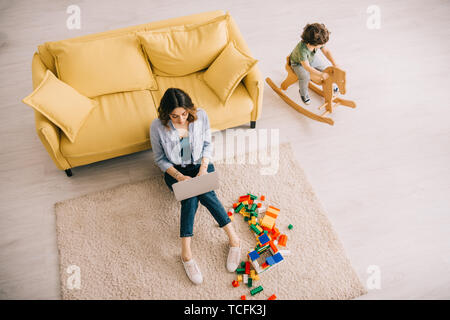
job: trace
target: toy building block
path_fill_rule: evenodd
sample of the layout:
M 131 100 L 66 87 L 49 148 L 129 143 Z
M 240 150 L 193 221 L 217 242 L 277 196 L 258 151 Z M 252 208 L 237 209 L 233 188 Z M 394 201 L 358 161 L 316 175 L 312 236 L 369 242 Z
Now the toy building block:
M 289 224 L 288 229 L 291 230 L 293 229 L 293 225 L 291 224 Z
M 244 274 L 245 272 L 245 268 L 237 268 L 236 271 L 237 274 Z
M 242 202 L 238 204 L 234 210 L 236 214 L 237 213 L 240 212 L 243 207 L 244 209 L 244 205 Z
M 240 204 L 237 203 L 233 203 L 233 209 L 234 209 Z
M 274 294 L 270 296 L 267 300 L 276 300 L 277 298 L 275 294 Z
M 262 291 L 263 291 L 263 287 L 261 286 L 259 286 L 254 289 L 250 291 L 251 295 L 253 296 L 258 293 Z
M 243 195 L 245 196 L 240 196 L 238 200 L 240 202 L 246 201 L 250 199 L 250 196 L 248 195 Z
M 253 261 L 259 258 L 260 256 L 257 251 L 253 251 L 248 254 L 248 255 L 251 261 Z
M 275 264 L 276 263 L 273 257 L 267 257 L 266 259 L 266 263 L 271 266 Z
M 277 208 L 272 206 L 268 206 L 267 210 L 265 211 L 268 212 L 273 215 L 274 215 L 274 218 L 278 218 L 277 217 L 280 211 L 281 210 Z
M 250 273 L 250 278 L 253 280 L 255 280 L 256 272 L 255 270 L 251 270 Z
M 276 219 L 269 215 L 267 215 L 267 210 L 266 213 L 261 221 L 261 226 L 269 229 L 270 230 L 272 229 Z
M 235 280 L 232 281 L 232 286 L 234 287 L 238 287 L 239 286 L 239 282 Z
M 279 263 L 284 260 L 284 259 L 281 253 L 279 252 L 276 253 L 271 257 L 275 263 Z
M 258 202 L 257 204 L 257 208 L 261 208 L 262 207 L 262 203 Z
M 277 228 L 273 227 L 272 231 L 271 235 L 272 233 L 272 239 L 274 240 L 278 238 L 280 234 L 280 232 Z
M 273 241 L 272 240 L 269 244 L 272 255 L 273 255 L 278 252 L 278 249 L 275 245 Z
M 266 262 L 265 262 L 260 266 L 264 269 L 265 269 L 269 267 L 270 265 Z
M 237 277 L 237 281 L 239 282 L 243 282 L 241 281 L 243 280 L 242 275 L 238 275 Z
M 260 279 L 259 275 L 257 274 L 256 274 L 253 280 L 255 281 L 259 281 Z
M 248 193 L 247 195 L 249 195 L 252 200 L 254 200 L 258 198 L 258 197 L 252 194 Z
M 260 198 L 261 201 L 265 201 L 265 195 L 261 195 Z
M 258 235 L 262 232 L 260 232 L 255 224 L 251 224 L 250 227 L 250 229 L 256 233 L 256 235 Z
M 257 208 L 256 213 L 257 211 L 259 215 L 260 214 L 264 213 L 266 209 L 264 208 L 266 207 L 261 206 Z
M 248 283 L 248 278 L 249 280 L 248 274 L 244 274 L 243 277 L 243 283 L 246 284 Z
M 245 274 L 249 275 L 250 273 L 250 265 L 251 265 L 249 261 L 246 261 L 245 264 Z
M 247 281 L 247 285 L 249 288 L 253 286 L 253 280 L 250 276 Z
M 244 295 L 243 295 L 239 298 L 242 300 L 246 300 L 246 296 Z
M 266 234 L 262 234 L 258 239 L 261 245 L 263 246 L 269 243 L 270 241 L 270 239 L 268 235 Z
M 287 235 L 282 234 L 282 235 L 279 236 L 278 245 L 281 246 L 286 246 L 287 239 Z

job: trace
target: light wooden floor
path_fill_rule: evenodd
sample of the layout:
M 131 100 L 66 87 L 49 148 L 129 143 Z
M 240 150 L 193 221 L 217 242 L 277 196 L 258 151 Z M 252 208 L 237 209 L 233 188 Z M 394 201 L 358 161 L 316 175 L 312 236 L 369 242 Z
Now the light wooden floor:
M 450 43 L 450 1 L 341 1 L 338 6 L 335 1 L 210 1 L 106 1 L 1 1 L 0 5 L 0 165 L 0 299 L 60 299 L 53 203 L 161 173 L 153 164 L 151 150 L 74 169 L 74 176 L 70 179 L 56 169 L 36 135 L 32 110 L 20 101 L 31 92 L 31 58 L 38 44 L 51 40 L 56 40 L 204 11 L 219 9 L 228 10 L 237 21 L 264 75 L 280 83 L 284 76 L 284 59 L 296 44 L 302 27 L 308 22 L 323 21 L 332 32 L 329 45 L 339 65 L 347 71 L 348 98 L 357 101 L 357 109 L 338 109 L 333 127 L 307 119 L 283 103 L 266 84 L 263 112 L 256 128 L 280 129 L 280 142 L 290 142 L 295 149 L 297 159 L 307 174 L 363 283 L 368 279 L 367 267 L 377 265 L 381 272 L 381 289 L 370 290 L 362 299 L 450 299 L 450 116 L 448 94 Z M 81 7 L 82 29 L 74 31 L 66 28 L 66 7 L 75 3 Z M 372 31 L 366 27 L 367 7 L 376 3 L 381 11 L 381 29 Z M 295 84 L 287 93 L 299 101 Z

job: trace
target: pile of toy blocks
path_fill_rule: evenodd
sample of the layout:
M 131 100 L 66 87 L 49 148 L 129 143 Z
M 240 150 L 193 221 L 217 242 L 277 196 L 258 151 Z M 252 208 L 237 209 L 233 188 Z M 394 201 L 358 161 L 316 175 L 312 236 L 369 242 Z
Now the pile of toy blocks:
M 233 204 L 233 208 L 227 212 L 233 221 L 233 212 L 241 214 L 246 222 L 248 222 L 250 230 L 255 234 L 256 240 L 256 244 L 255 249 L 247 253 L 248 261 L 241 262 L 241 267 L 236 270 L 238 280 L 234 280 L 232 284 L 235 287 L 239 286 L 239 282 L 244 282 L 250 289 L 253 285 L 253 281 L 259 280 L 259 274 L 281 263 L 284 259 L 282 252 L 276 246 L 286 246 L 287 235 L 281 234 L 275 225 L 280 209 L 272 206 L 264 207 L 265 195 L 258 197 L 249 193 L 239 197 L 238 202 Z M 250 291 L 252 296 L 264 290 L 263 287 L 259 286 Z M 270 300 L 276 299 L 276 295 L 271 295 Z M 288 249 L 282 251 L 288 254 Z M 245 300 L 245 295 L 240 298 Z M 263 218 L 259 217 L 264 213 Z M 293 229 L 290 224 L 289 229 Z

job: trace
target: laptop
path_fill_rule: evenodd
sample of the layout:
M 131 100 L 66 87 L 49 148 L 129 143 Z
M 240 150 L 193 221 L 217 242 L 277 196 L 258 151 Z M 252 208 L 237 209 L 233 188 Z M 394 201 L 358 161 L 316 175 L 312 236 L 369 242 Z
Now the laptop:
M 217 171 L 212 172 L 208 173 L 201 176 L 197 176 L 190 179 L 179 182 L 174 183 L 172 186 L 175 196 L 178 201 L 181 201 L 186 199 L 192 197 L 217 189 L 219 186 L 219 177 Z

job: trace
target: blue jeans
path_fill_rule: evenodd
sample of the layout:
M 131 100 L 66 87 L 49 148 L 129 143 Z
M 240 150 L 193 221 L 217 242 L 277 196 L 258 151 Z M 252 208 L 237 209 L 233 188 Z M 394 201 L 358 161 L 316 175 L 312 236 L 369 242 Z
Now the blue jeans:
M 310 80 L 310 73 L 300 64 L 294 63 L 291 61 L 290 63 L 291 67 L 296 74 L 298 78 L 299 82 L 299 89 L 300 95 L 304 97 L 308 97 L 308 84 Z M 317 52 L 314 56 L 314 59 L 310 66 L 320 71 L 324 71 L 328 66 L 331 66 L 331 64 L 321 53 Z
M 214 190 L 209 192 L 183 200 L 181 202 L 180 231 L 180 237 L 193 237 L 193 232 L 194 218 L 197 210 L 199 202 L 207 208 L 221 228 L 231 222 L 230 218 L 229 218 L 225 209 L 217 197 Z M 184 175 L 194 177 L 198 174 L 200 168 L 200 164 L 189 165 L 184 168 L 175 164 L 175 168 Z M 164 180 L 171 191 L 173 191 L 172 186 L 177 180 L 165 172 L 164 176 Z M 215 170 L 213 164 L 211 163 L 207 167 L 207 172 L 212 172 Z

